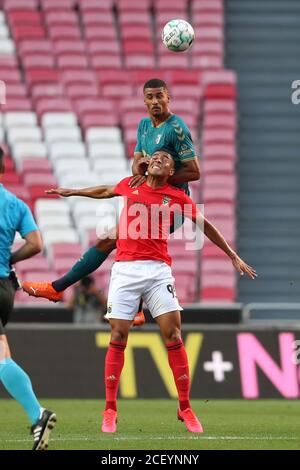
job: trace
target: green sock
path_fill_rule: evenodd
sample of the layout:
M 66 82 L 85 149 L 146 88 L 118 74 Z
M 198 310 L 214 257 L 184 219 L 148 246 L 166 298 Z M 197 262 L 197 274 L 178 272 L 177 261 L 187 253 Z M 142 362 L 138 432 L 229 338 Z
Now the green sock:
M 53 288 L 58 292 L 62 291 L 91 273 L 101 266 L 101 264 L 105 261 L 109 254 L 104 252 L 100 251 L 94 246 L 87 251 L 73 266 L 65 275 L 52 283 Z

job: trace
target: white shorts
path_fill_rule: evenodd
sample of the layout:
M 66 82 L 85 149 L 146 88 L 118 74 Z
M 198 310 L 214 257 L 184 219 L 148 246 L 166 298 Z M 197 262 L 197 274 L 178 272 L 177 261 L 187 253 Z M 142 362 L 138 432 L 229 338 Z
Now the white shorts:
M 171 311 L 182 310 L 177 298 L 174 284 L 174 280 L 170 266 L 163 262 L 151 260 L 132 261 L 115 262 L 112 269 L 108 297 L 108 302 L 106 318 L 111 319 L 133 320 L 138 310 L 141 297 L 145 301 L 153 318 Z

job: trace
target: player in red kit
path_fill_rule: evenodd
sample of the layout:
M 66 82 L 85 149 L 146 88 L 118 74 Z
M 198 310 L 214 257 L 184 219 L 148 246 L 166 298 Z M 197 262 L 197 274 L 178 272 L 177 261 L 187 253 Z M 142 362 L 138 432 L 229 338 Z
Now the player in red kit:
M 101 199 L 124 195 L 125 205 L 121 215 L 118 230 L 116 261 L 112 269 L 108 298 L 107 316 L 111 327 L 111 338 L 105 361 L 106 408 L 103 414 L 102 432 L 113 432 L 117 431 L 117 410 L 116 401 L 120 377 L 124 363 L 124 353 L 130 328 L 141 298 L 145 301 L 153 317 L 159 325 L 168 353 L 169 364 L 172 370 L 179 398 L 178 419 L 184 421 L 189 432 L 204 432 L 201 424 L 192 409 L 189 399 L 190 384 L 188 358 L 181 337 L 181 308 L 178 301 L 171 269 L 171 260 L 167 248 L 167 240 L 174 213 L 179 213 L 190 218 L 203 229 L 206 236 L 226 253 L 240 274 L 246 273 L 253 280 L 256 275 L 255 270 L 249 266 L 232 250 L 223 237 L 213 225 L 201 215 L 193 201 L 183 191 L 168 184 L 167 180 L 174 172 L 174 163 L 170 154 L 162 150 L 154 153 L 149 162 L 147 179 L 142 185 L 135 189 L 128 185 L 132 177 L 126 178 L 115 186 L 103 186 L 81 190 L 63 189 L 54 189 L 49 192 L 65 196 L 84 196 Z

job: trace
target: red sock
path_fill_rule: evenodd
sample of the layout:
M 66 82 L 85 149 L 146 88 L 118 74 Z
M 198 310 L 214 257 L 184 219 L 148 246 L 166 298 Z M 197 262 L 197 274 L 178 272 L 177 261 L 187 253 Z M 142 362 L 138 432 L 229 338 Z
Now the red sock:
M 116 402 L 120 377 L 123 368 L 124 362 L 124 351 L 126 347 L 126 343 L 121 342 L 117 341 L 111 341 L 106 355 L 105 362 L 105 377 L 106 399 L 106 410 L 109 409 L 117 410 Z
M 169 364 L 172 370 L 178 394 L 179 400 L 179 404 L 181 411 L 191 407 L 189 400 L 190 383 L 189 372 L 189 368 L 187 355 L 182 340 L 178 340 L 180 341 L 169 343 L 166 345 L 168 352 L 168 356 Z

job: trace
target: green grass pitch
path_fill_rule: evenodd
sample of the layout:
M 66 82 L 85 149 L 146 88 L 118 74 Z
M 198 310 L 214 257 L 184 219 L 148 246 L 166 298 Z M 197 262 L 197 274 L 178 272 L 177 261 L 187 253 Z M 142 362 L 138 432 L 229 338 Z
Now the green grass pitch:
M 102 450 L 162 450 L 249 449 L 300 449 L 300 401 L 269 400 L 253 401 L 231 400 L 193 400 L 193 406 L 204 427 L 204 434 L 196 435 L 187 432 L 183 423 L 177 420 L 176 411 L 177 403 L 172 400 L 119 400 L 118 411 L 118 432 L 114 434 L 104 434 L 100 432 L 102 402 L 95 400 L 48 400 L 42 400 L 43 405 L 56 412 L 58 421 L 50 442 L 50 449 L 63 450 L 91 449 Z M 1 419 L 0 434 L 0 450 L 9 449 L 30 449 L 32 445 L 32 438 L 29 434 L 29 428 L 24 412 L 18 404 L 11 400 L 0 400 Z

